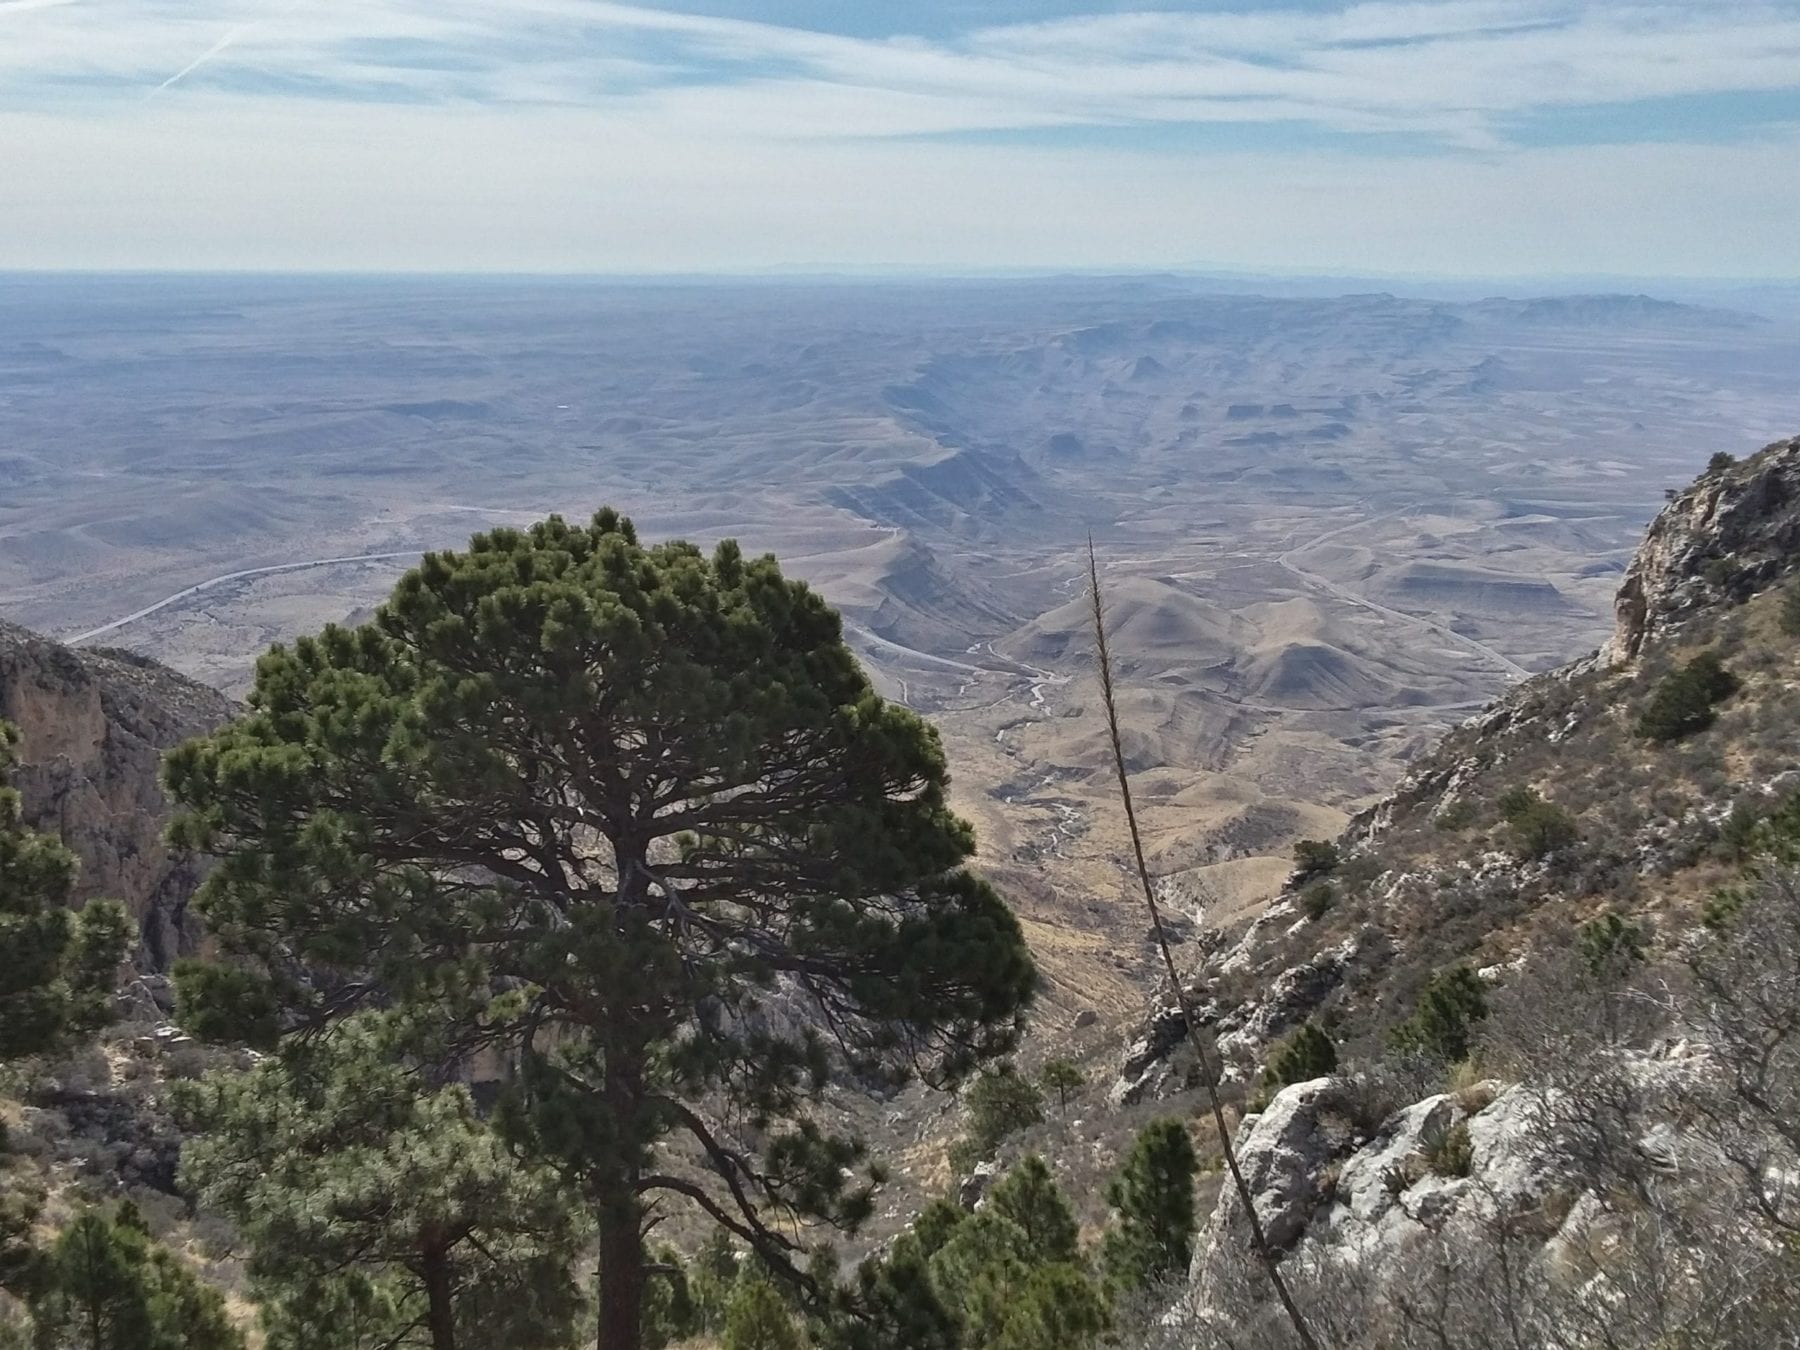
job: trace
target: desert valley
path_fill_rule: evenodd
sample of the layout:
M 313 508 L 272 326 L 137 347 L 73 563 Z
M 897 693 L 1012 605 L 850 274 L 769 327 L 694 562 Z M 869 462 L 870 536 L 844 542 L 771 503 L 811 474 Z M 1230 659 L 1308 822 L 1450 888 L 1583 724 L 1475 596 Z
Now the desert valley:
M 1159 880 L 1190 933 L 1252 914 L 1284 881 L 1294 839 L 1330 836 L 1436 738 L 1523 676 L 1579 656 L 1610 630 L 1612 593 L 1645 521 L 1716 449 L 1761 444 L 1800 422 L 1800 309 L 1786 292 L 1483 298 L 1425 286 L 1416 298 L 1302 285 L 1162 277 L 943 282 L 671 282 L 17 276 L 6 279 L 0 381 L 0 614 L 76 645 L 127 647 L 238 697 L 268 644 L 367 616 L 422 550 L 460 547 L 474 531 L 617 506 L 649 537 L 736 538 L 814 584 L 845 616 L 851 641 L 886 693 L 931 718 L 949 746 L 959 806 L 978 823 L 983 861 L 1018 905 L 1051 983 L 1040 1016 L 1063 1025 L 1086 1009 L 1130 1018 L 1155 979 L 1112 805 L 1084 600 L 1087 539 L 1092 536 L 1108 583 L 1128 732 Z

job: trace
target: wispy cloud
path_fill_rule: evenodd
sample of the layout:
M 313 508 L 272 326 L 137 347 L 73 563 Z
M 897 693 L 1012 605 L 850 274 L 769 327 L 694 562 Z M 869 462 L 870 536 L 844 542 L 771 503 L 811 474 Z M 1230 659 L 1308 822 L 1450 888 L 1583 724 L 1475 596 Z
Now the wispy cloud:
M 1667 270 L 1791 270 L 1800 180 L 1800 0 L 1371 0 L 1333 5 L 1210 0 L 1137 12 L 1076 0 L 842 0 L 803 6 L 833 28 L 754 20 L 745 0 L 0 0 L 0 265 L 706 267 L 853 263 L 1164 266 L 1197 259 L 1360 268 Z
M 887 137 L 1093 125 L 1278 122 L 1351 133 L 1402 131 L 1463 143 L 1504 135 L 1508 119 L 1550 109 L 1717 94 L 1800 90 L 1800 2 L 1700 6 L 1635 0 L 1580 4 L 1565 0 L 1444 0 L 1440 3 L 1358 3 L 1339 8 L 1103 14 L 972 29 L 950 37 L 861 37 L 605 0 L 302 0 L 263 18 L 238 0 L 0 1 L 0 19 L 10 18 L 0 64 L 12 100 L 103 96 L 107 87 L 271 86 L 307 98 L 380 98 L 578 105 L 625 99 L 636 113 L 733 136 Z

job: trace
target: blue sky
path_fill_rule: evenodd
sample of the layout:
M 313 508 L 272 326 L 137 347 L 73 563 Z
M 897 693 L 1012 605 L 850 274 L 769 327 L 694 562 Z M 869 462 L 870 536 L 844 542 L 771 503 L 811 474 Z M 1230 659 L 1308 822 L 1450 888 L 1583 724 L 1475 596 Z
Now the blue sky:
M 618 272 L 673 271 L 1224 267 L 1472 275 L 1581 273 L 1793 277 L 1800 273 L 1800 0 L 1688 3 L 1659 0 L 1398 0 L 1392 3 L 1226 0 L 1147 6 L 1095 0 L 672 0 L 0 0 L 0 267 L 427 268 Z

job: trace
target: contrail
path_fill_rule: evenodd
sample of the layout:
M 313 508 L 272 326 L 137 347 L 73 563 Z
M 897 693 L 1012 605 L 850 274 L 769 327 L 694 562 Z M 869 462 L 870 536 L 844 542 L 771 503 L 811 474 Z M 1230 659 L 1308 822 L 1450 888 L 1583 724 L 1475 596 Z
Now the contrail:
M 224 52 L 254 25 L 249 22 L 235 26 L 196 59 L 157 86 L 146 95 L 146 101 L 157 96 Z

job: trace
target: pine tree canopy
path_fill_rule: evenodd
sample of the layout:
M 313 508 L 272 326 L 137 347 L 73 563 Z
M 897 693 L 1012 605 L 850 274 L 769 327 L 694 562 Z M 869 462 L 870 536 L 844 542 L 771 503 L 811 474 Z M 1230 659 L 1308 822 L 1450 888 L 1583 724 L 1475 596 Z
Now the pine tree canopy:
M 586 1233 L 559 1178 L 547 1168 L 517 1159 L 479 1118 L 463 1085 L 433 1086 L 415 1037 L 398 1017 L 362 1013 L 323 1037 L 294 1041 L 247 1072 L 220 1071 L 173 1088 L 174 1105 L 185 1134 L 181 1172 L 184 1186 L 204 1204 L 231 1219 L 244 1240 L 272 1340 L 297 1346 L 367 1348 L 428 1343 L 442 1350 L 554 1350 L 567 1344 L 581 1298 L 570 1272 Z M 362 1340 L 347 1337 L 352 1322 L 362 1328 Z
M 44 1258 L 31 1299 L 36 1350 L 243 1350 L 244 1339 L 227 1317 L 223 1296 L 199 1280 L 173 1253 L 151 1241 L 138 1214 L 127 1203 L 114 1220 L 93 1211 L 78 1216 L 64 1228 Z
M 364 628 L 334 628 L 262 657 L 246 717 L 170 757 L 167 781 L 185 810 L 176 837 L 221 858 L 196 901 L 227 949 L 276 987 L 290 1027 L 341 1015 L 376 998 L 434 1003 L 452 1017 L 467 1048 L 495 1048 L 519 1068 L 510 1122 L 520 1138 L 582 1179 L 601 1224 L 602 1346 L 634 1346 L 642 1285 L 644 1196 L 678 1191 L 773 1260 L 795 1241 L 758 1218 L 771 1203 L 848 1227 L 868 1212 L 868 1185 L 853 1183 L 861 1145 L 823 1133 L 806 1113 L 835 1064 L 860 1074 L 953 1080 L 1012 1045 L 1036 978 L 1017 923 L 992 888 L 965 870 L 973 831 L 947 807 L 947 766 L 934 730 L 873 692 L 828 605 L 766 557 L 748 561 L 727 541 L 709 557 L 685 542 L 642 547 L 628 521 L 604 510 L 585 528 L 559 520 L 477 536 L 466 551 L 428 554 Z M 672 1131 L 684 1134 L 712 1180 L 657 1168 L 652 1149 Z M 751 1130 L 729 1131 L 709 1112 L 722 1098 Z

